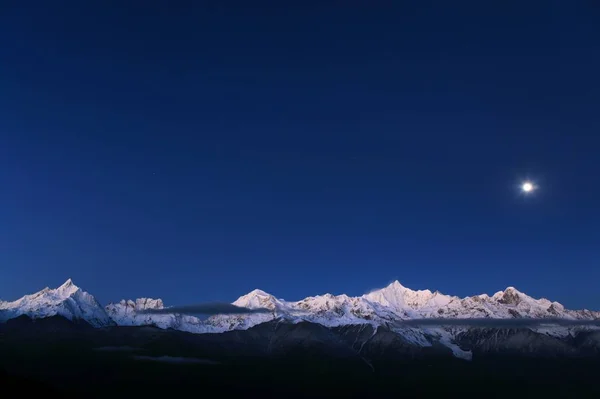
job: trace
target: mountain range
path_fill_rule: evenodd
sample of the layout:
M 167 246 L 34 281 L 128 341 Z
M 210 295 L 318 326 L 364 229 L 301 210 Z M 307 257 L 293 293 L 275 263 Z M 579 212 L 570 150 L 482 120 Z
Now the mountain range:
M 497 329 L 444 324 L 423 326 L 403 325 L 407 320 L 422 319 L 450 320 L 461 319 L 517 320 L 521 319 L 591 321 L 600 320 L 600 312 L 587 310 L 569 310 L 559 303 L 544 299 L 534 299 L 511 286 L 490 296 L 485 294 L 461 298 L 427 290 L 412 290 L 395 281 L 387 286 L 358 297 L 327 294 L 309 297 L 296 301 L 287 301 L 257 289 L 238 298 L 232 305 L 253 309 L 263 308 L 269 311 L 259 313 L 214 315 L 205 319 L 185 314 L 154 314 L 147 311 L 167 309 L 161 299 L 142 298 L 111 303 L 103 307 L 94 297 L 77 286 L 70 279 L 56 289 L 47 288 L 12 302 L 0 302 L 0 323 L 23 316 L 33 319 L 50 318 L 56 316 L 79 322 L 84 322 L 93 327 L 152 326 L 165 330 L 176 330 L 196 334 L 215 334 L 256 329 L 260 325 L 280 324 L 291 325 L 316 325 L 342 335 L 352 331 L 355 341 L 363 344 L 384 333 L 416 351 L 427 348 L 443 349 L 459 358 L 471 359 L 474 352 L 518 351 L 539 352 L 558 352 L 565 354 L 598 353 L 600 346 L 600 328 L 593 326 L 556 326 L 539 324 L 528 328 Z

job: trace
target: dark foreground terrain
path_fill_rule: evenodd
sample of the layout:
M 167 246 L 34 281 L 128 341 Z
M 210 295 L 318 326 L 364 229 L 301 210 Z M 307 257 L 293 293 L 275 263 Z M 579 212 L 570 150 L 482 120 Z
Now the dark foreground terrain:
M 332 348 L 331 343 L 313 338 L 298 339 L 294 334 L 296 345 L 280 345 L 258 329 L 250 332 L 212 335 L 196 335 L 147 327 L 120 327 L 96 329 L 59 318 L 33 322 L 25 317 L 0 326 L 0 378 L 3 389 L 25 397 L 32 393 L 75 395 L 86 397 L 158 397 L 166 395 L 181 395 L 197 397 L 227 395 L 251 397 L 372 397 L 376 398 L 401 397 L 565 397 L 600 397 L 600 362 L 597 358 L 547 357 L 525 357 L 512 355 L 476 356 L 469 362 L 435 352 L 418 354 L 372 353 L 368 360 Z M 266 344 L 273 346 L 267 355 L 261 350 Z M 263 339 L 271 339 L 269 343 L 257 342 Z

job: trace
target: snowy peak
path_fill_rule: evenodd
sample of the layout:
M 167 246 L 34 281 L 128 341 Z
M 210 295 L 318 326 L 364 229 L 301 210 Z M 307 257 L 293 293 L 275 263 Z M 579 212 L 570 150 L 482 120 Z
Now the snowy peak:
M 6 302 L 0 303 L 0 320 L 4 320 L 24 315 L 34 318 L 41 318 L 59 315 L 71 320 L 83 320 L 96 327 L 106 326 L 114 324 L 113 322 L 93 296 L 77 287 L 70 278 L 59 287 L 55 289 L 46 288 L 34 294 L 25 296 L 13 302 Z
M 400 310 L 406 307 L 404 298 L 407 291 L 412 291 L 402 286 L 397 280 L 382 289 L 375 290 L 365 295 L 364 298 L 371 301 L 387 307 L 390 307 L 396 310 Z
M 363 296 L 363 298 L 386 307 L 389 307 L 398 312 L 403 312 L 422 309 L 423 308 L 446 305 L 455 298 L 437 292 L 433 293 L 429 290 L 421 290 L 415 291 L 405 287 L 396 280 L 386 287 L 379 290 L 373 291 Z
M 34 306 L 45 302 L 52 303 L 57 303 L 65 300 L 76 294 L 81 289 L 75 285 L 71 279 L 69 279 L 56 289 L 51 289 L 47 287 L 33 294 L 26 295 L 15 301 L 6 303 L 15 306 L 21 305 L 26 306 Z
M 120 304 L 126 306 L 126 307 L 135 309 L 136 311 L 140 311 L 154 309 L 163 309 L 164 305 L 162 299 L 144 298 L 139 298 L 134 301 L 130 300 L 127 301 L 123 300 L 120 301 Z
M 71 287 L 75 286 L 76 287 L 72 279 L 70 278 L 68 278 L 59 288 L 59 289 L 63 288 L 62 289 Z
M 253 309 L 258 308 L 266 308 L 272 310 L 274 310 L 283 306 L 283 301 L 276 298 L 272 295 L 258 289 L 255 289 L 247 294 L 240 297 L 232 303 L 237 306 L 242 307 Z
M 409 288 L 407 288 L 401 284 L 398 280 L 395 280 L 387 286 L 385 287 L 383 288 L 385 289 L 402 290 L 406 290 Z
M 508 287 L 503 291 L 497 292 L 492 298 L 501 304 L 517 306 L 523 299 L 524 294 L 520 292 L 513 287 Z
M 348 296 L 344 295 L 335 296 L 331 294 L 326 294 L 318 296 L 308 297 L 301 300 L 292 304 L 296 308 L 317 312 L 325 312 L 332 311 L 339 312 L 341 308 L 348 304 L 349 298 Z
M 162 299 L 143 298 L 139 298 L 135 300 L 122 300 L 117 303 L 108 304 L 105 308 L 108 315 L 118 324 L 123 324 L 125 319 L 133 317 L 135 315 L 137 316 L 136 312 L 139 312 L 151 309 L 163 309 L 164 305 Z M 149 320 L 151 319 L 145 318 Z
M 252 297 L 254 296 L 267 297 L 271 297 L 272 295 L 262 290 L 258 289 L 255 289 L 253 290 L 244 296 Z
M 185 330 L 188 326 L 182 324 L 182 318 L 189 322 L 188 324 L 198 324 L 197 318 L 190 316 L 185 316 L 169 314 L 147 314 L 142 312 L 151 309 L 161 309 L 165 307 L 161 299 L 145 298 L 139 298 L 134 300 L 122 300 L 117 303 L 108 304 L 105 308 L 106 312 L 116 324 L 124 326 L 145 325 L 153 325 L 162 328 L 172 328 Z
M 500 291 L 494 294 L 491 298 L 491 300 L 504 305 L 521 307 L 525 306 L 537 306 L 546 308 L 552 306 L 556 309 L 564 310 L 564 306 L 557 302 L 552 302 L 544 298 L 536 299 L 522 292 L 511 286 L 506 288 L 504 291 Z
M 71 296 L 81 289 L 73 283 L 75 282 L 73 282 L 70 278 L 68 280 L 55 290 L 56 295 L 63 298 L 67 298 Z

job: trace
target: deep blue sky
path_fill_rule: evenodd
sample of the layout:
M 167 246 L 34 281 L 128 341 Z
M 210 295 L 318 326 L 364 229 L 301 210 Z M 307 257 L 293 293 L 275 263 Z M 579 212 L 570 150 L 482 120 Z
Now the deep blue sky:
M 427 288 L 461 296 L 495 292 L 511 285 L 534 296 L 544 296 L 572 307 L 600 308 L 600 7 L 593 1 L 502 1 L 492 8 L 488 2 L 336 2 L 241 2 L 217 7 L 201 2 L 181 2 L 179 8 L 146 2 L 31 2 L 2 5 L 0 28 L 0 298 L 12 299 L 48 286 L 57 286 L 69 277 L 103 302 L 142 296 L 162 297 L 169 305 L 211 300 L 232 300 L 257 287 L 289 300 L 327 292 L 358 295 L 396 279 L 415 290 Z M 526 178 L 533 179 L 541 188 L 528 199 L 519 194 L 518 183 Z

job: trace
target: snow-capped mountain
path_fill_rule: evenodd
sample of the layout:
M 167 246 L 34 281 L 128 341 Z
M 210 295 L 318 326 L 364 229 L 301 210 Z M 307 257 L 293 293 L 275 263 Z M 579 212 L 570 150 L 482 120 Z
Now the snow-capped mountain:
M 108 315 L 104 309 L 96 300 L 93 296 L 82 290 L 73 283 L 69 278 L 64 284 L 54 290 L 47 287 L 37 293 L 25 296 L 13 302 L 0 302 L 0 321 L 17 317 L 25 314 L 31 318 L 44 318 L 59 315 L 71 320 L 83 320 L 95 327 L 100 327 L 114 325 L 115 323 Z
M 252 308 L 267 308 L 273 310 L 270 318 L 282 317 L 292 320 L 304 320 L 319 323 L 330 327 L 351 324 L 370 324 L 379 325 L 401 320 L 423 318 L 549 318 L 578 319 L 593 319 L 600 318 L 600 313 L 586 310 L 569 310 L 559 303 L 543 299 L 534 299 L 511 286 L 490 296 L 485 294 L 461 298 L 427 290 L 414 291 L 395 281 L 386 287 L 358 297 L 326 294 L 307 298 L 294 302 L 279 299 L 260 290 L 255 290 L 235 301 L 235 305 Z M 250 319 L 265 315 L 248 314 L 239 316 L 245 319 Z
M 111 303 L 105 307 L 106 312 L 116 324 L 121 326 L 152 325 L 164 329 L 171 328 L 183 331 L 198 333 L 213 332 L 203 324 L 199 318 L 193 316 L 177 314 L 150 314 L 144 313 L 141 311 L 161 309 L 165 308 L 161 299 L 144 298 L 140 298 L 135 300 L 122 300 L 117 303 Z
M 561 304 L 544 299 L 535 299 L 511 287 L 490 296 L 485 294 L 463 298 L 425 290 L 415 291 L 405 287 L 396 281 L 386 287 L 358 297 L 326 294 L 307 298 L 295 302 L 283 300 L 258 289 L 238 298 L 233 304 L 241 307 L 270 309 L 272 313 L 211 316 L 203 321 L 192 317 L 193 327 L 176 316 L 158 315 L 137 315 L 136 310 L 142 309 L 132 301 L 124 302 L 106 307 L 109 313 L 117 323 L 125 325 L 138 324 L 150 324 L 196 332 L 218 332 L 239 329 L 245 329 L 270 320 L 279 319 L 291 322 L 308 321 L 331 327 L 346 325 L 369 324 L 375 326 L 384 325 L 394 327 L 396 322 L 408 319 L 427 318 L 539 318 L 592 319 L 600 318 L 600 312 L 593 312 L 586 310 L 574 311 L 565 309 Z M 434 332 L 439 335 L 440 329 L 429 328 L 428 332 Z M 118 316 L 114 316 L 116 307 L 120 309 Z M 403 328 L 403 332 L 409 332 L 409 328 Z M 414 333 L 417 337 L 421 333 Z
M 287 301 L 257 289 L 238 298 L 232 305 L 253 309 L 262 308 L 270 312 L 212 316 L 204 319 L 189 315 L 148 313 L 144 311 L 165 308 L 162 299 L 141 298 L 136 300 L 122 300 L 108 305 L 103 309 L 92 296 L 68 280 L 60 287 L 53 290 L 47 288 L 35 294 L 26 296 L 16 301 L 0 303 L 0 321 L 23 315 L 38 318 L 60 315 L 72 320 L 81 319 L 96 327 L 112 325 L 127 326 L 151 325 L 164 329 L 172 329 L 194 333 L 219 333 L 234 330 L 244 330 L 274 320 L 295 324 L 302 322 L 311 322 L 330 328 L 370 326 L 374 335 L 381 326 L 398 335 L 405 342 L 420 347 L 440 345 L 450 349 L 457 357 L 470 358 L 471 353 L 462 349 L 458 343 L 469 339 L 469 327 L 427 326 L 418 327 L 403 325 L 403 321 L 415 319 L 513 319 L 517 318 L 542 319 L 600 320 L 600 313 L 587 310 L 569 310 L 559 303 L 543 299 L 534 299 L 511 286 L 490 296 L 485 294 L 461 298 L 427 290 L 412 290 L 395 281 L 386 287 L 358 297 L 327 294 L 309 297 L 296 301 Z M 574 332 L 588 328 L 559 326 L 553 327 L 530 327 L 533 333 L 558 338 L 572 336 Z M 478 335 L 471 338 L 481 341 L 489 338 Z
M 428 290 L 414 291 L 404 287 L 396 281 L 386 287 L 372 292 L 361 297 L 369 301 L 392 309 L 408 318 L 515 318 L 519 317 L 528 318 L 594 319 L 600 317 L 600 312 L 591 312 L 587 310 L 574 311 L 565 309 L 559 302 L 552 302 L 544 298 L 535 299 L 519 291 L 513 287 L 509 287 L 490 296 L 484 294 L 463 298 L 445 295 L 438 292 L 432 292 Z

